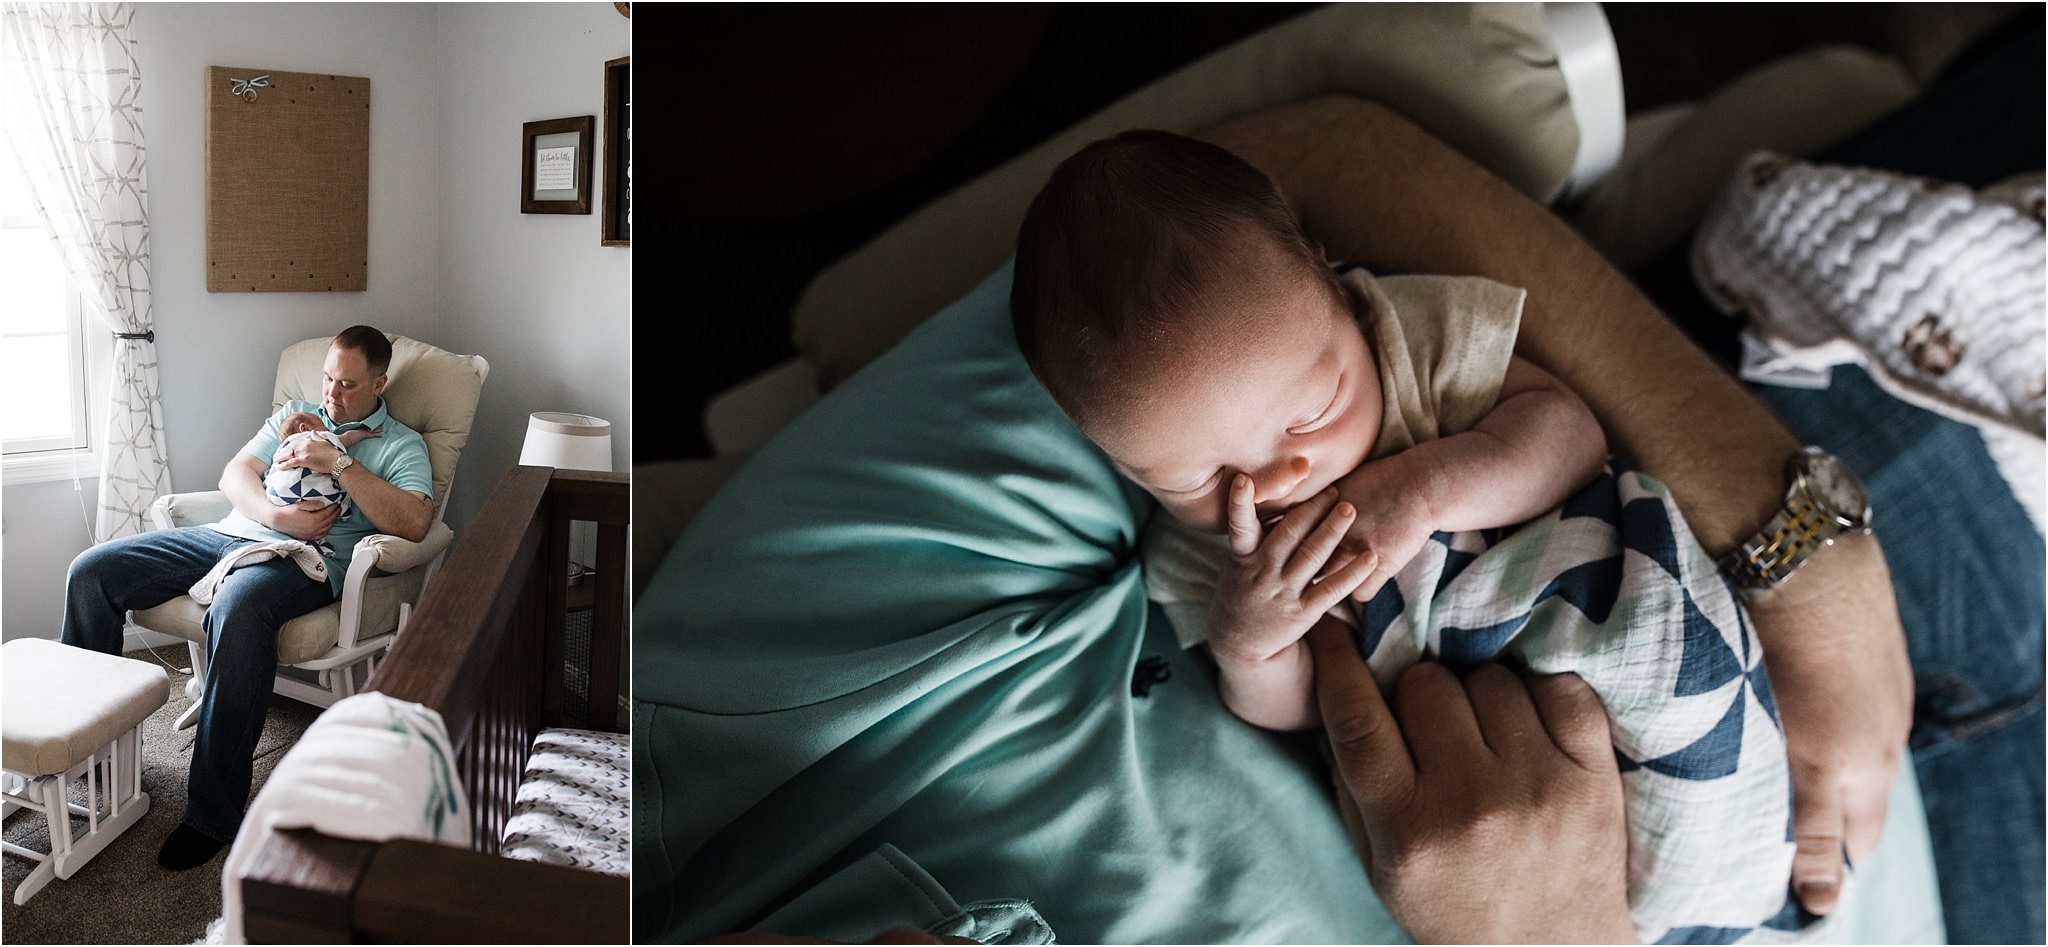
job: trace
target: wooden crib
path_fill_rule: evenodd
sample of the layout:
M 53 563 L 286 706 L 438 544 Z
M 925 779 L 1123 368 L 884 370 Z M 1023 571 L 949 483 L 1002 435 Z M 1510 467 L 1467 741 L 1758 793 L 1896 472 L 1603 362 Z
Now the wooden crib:
M 620 651 L 624 644 L 629 476 L 518 466 L 504 476 L 462 536 L 367 687 L 439 711 L 457 748 L 461 777 L 470 795 L 473 843 L 470 850 L 411 841 L 372 843 L 332 838 L 306 829 L 266 833 L 242 885 L 245 934 L 251 943 L 423 942 L 624 943 L 630 940 L 629 883 L 626 877 L 499 856 L 499 844 L 534 737 L 543 729 L 564 725 L 564 667 L 567 642 L 569 523 L 583 520 L 598 523 L 590 660 L 584 729 L 625 732 L 618 714 Z

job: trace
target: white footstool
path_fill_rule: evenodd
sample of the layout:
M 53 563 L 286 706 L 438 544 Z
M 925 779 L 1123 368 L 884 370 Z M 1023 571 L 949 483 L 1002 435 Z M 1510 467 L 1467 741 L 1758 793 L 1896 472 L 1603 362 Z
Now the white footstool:
M 4 727 L 4 750 L 0 758 L 7 777 L 2 815 L 23 807 L 43 814 L 48 823 L 52 850 L 46 853 L 4 842 L 4 852 L 41 862 L 15 890 L 12 902 L 21 906 L 54 876 L 67 879 L 148 811 L 149 797 L 141 791 L 141 724 L 167 699 L 167 673 L 160 665 L 93 652 L 42 639 L 17 639 L 0 646 L 0 727 Z M 69 781 L 82 778 L 89 789 L 85 806 L 68 802 Z M 86 832 L 73 836 L 70 816 L 86 818 Z

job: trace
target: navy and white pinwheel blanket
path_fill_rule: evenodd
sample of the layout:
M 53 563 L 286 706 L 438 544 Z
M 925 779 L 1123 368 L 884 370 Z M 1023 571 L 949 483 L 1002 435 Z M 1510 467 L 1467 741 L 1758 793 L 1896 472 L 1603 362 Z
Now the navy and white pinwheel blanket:
M 1614 461 L 1595 482 L 1546 517 L 1512 529 L 1440 534 L 1361 611 L 1360 644 L 1384 689 L 1420 658 L 1437 659 L 1456 671 L 1496 657 L 1541 673 L 1575 672 L 1596 690 L 1610 714 L 1626 799 L 1632 917 L 1645 943 L 1785 942 L 1811 939 L 1821 926 L 1791 898 L 1788 883 L 1793 855 L 1789 779 L 1784 741 L 1757 640 L 1728 584 L 1688 530 L 1665 486 Z

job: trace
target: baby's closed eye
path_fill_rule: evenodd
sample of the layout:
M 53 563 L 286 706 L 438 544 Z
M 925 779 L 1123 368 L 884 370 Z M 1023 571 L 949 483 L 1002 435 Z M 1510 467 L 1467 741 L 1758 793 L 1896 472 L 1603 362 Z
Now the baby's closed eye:
M 1217 470 L 1195 486 L 1182 489 L 1159 488 L 1159 492 L 1179 496 L 1185 496 L 1198 494 L 1204 492 L 1212 487 L 1221 471 Z

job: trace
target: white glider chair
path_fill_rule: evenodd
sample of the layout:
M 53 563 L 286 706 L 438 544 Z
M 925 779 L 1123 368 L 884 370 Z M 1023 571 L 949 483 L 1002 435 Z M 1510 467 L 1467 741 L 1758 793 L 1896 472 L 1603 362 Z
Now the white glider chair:
M 276 692 L 323 708 L 359 691 L 396 637 L 453 538 L 443 519 L 454 471 L 470 432 L 489 365 L 483 357 L 458 355 L 410 338 L 387 333 L 394 348 L 384 397 L 390 416 L 420 433 L 428 446 L 433 477 L 435 516 L 427 536 L 418 544 L 380 533 L 359 540 L 339 601 L 285 623 L 279 632 Z M 137 626 L 188 640 L 195 675 L 186 690 L 195 703 L 177 722 L 179 729 L 195 724 L 206 673 L 204 609 L 187 595 L 132 615 Z M 292 344 L 279 360 L 272 411 L 291 400 L 319 402 L 324 358 L 332 337 L 321 337 Z M 163 496 L 149 510 L 156 528 L 210 524 L 226 516 L 232 507 L 224 493 L 212 491 Z

